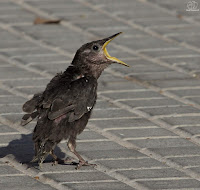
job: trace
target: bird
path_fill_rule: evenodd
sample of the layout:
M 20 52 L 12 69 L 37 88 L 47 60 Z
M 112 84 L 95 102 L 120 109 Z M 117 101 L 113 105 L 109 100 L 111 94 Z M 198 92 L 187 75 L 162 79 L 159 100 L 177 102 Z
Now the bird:
M 41 168 L 42 164 L 48 155 L 52 156 L 55 163 L 63 161 L 55 155 L 54 150 L 57 144 L 63 140 L 67 140 L 67 145 L 70 151 L 77 157 L 79 161 L 75 169 L 79 169 L 83 166 L 94 165 L 87 162 L 83 158 L 76 150 L 76 143 L 77 135 L 83 132 L 88 122 L 97 99 L 97 89 L 98 83 L 97 81 L 105 68 L 114 63 L 118 63 L 128 67 L 130 66 L 115 57 L 110 56 L 106 48 L 109 43 L 122 32 L 120 32 L 103 39 L 90 42 L 83 45 L 78 49 L 70 65 L 64 72 L 58 73 L 50 81 L 47 85 L 44 91 L 36 94 L 22 106 L 22 110 L 27 113 L 21 118 L 21 125 L 24 126 L 36 118 L 37 122 L 33 132 L 32 139 L 34 143 L 34 149 L 35 153 L 31 162 L 37 162 Z

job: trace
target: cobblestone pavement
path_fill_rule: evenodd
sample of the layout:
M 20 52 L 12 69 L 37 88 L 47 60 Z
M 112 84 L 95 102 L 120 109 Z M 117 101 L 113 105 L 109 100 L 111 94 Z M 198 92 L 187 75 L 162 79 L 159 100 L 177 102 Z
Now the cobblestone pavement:
M 61 190 L 124 190 L 169 189 L 178 190 L 182 189 L 193 190 L 200 189 L 200 31 L 200 11 L 186 11 L 188 0 L 55 0 L 0 0 L 0 158 L 0 190 L 7 190 L 48 190 L 54 189 Z M 98 164 L 96 168 L 84 167 L 77 171 L 70 165 L 59 165 L 53 166 L 48 158 L 41 171 L 36 165 L 31 166 L 28 164 L 33 155 L 33 147 L 31 136 L 35 123 L 23 127 L 19 125 L 22 114 L 21 105 L 35 93 L 43 90 L 52 76 L 63 70 L 69 65 L 76 50 L 86 42 L 105 37 L 121 31 L 125 32 L 109 45 L 110 54 L 117 57 L 133 67 L 128 69 L 119 65 L 114 65 L 107 69 L 99 81 L 98 101 L 86 130 L 78 138 L 77 150 L 89 161 Z M 44 25 L 34 25 L 33 21 L 37 17 L 62 20 L 60 24 Z M 73 156 L 67 149 L 66 142 L 62 142 L 56 149 L 56 153 L 62 157 Z

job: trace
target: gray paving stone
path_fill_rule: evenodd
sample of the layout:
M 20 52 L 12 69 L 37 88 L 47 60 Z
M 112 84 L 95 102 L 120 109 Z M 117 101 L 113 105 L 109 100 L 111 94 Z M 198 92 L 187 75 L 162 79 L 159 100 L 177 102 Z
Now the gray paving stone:
M 178 147 L 168 147 L 162 148 L 164 147 L 160 148 L 151 148 L 149 149 L 163 156 L 175 157 L 176 156 L 183 156 L 196 155 L 200 155 L 200 148 L 197 146 L 193 146 L 189 147 L 185 146 L 186 147 L 181 147 L 181 148 L 177 146 Z
M 199 53 L 193 50 L 181 48 L 179 49 L 175 49 L 175 48 L 171 50 L 169 49 L 159 49 L 155 51 L 154 51 L 151 49 L 144 51 L 146 50 L 142 51 L 141 49 L 141 52 L 152 57 L 158 57 L 167 56 L 171 57 L 169 56 L 174 56 L 174 57 L 178 56 L 182 55 L 180 56 L 195 55 L 199 55 Z
M 161 17 L 155 18 L 154 16 L 154 18 L 138 19 L 138 20 L 136 19 L 132 20 L 136 23 L 145 27 L 149 27 L 154 28 L 154 26 L 158 27 L 158 26 L 162 27 L 163 26 L 179 25 L 183 24 L 187 24 L 189 23 L 185 21 L 174 17 L 163 17 L 159 18 Z
M 0 90 L 0 96 L 2 96 L 13 95 L 11 93 L 5 90 L 1 89 Z
M 147 98 L 158 97 L 162 97 L 164 96 L 156 92 L 148 90 L 144 91 L 139 91 L 135 92 L 135 91 L 124 92 L 106 93 L 101 93 L 105 96 L 111 98 L 115 100 L 122 99 L 132 99 L 137 98 L 135 99 L 140 98 Z
M 175 147 L 179 146 L 180 147 L 193 146 L 195 145 L 191 142 L 185 139 L 179 138 L 173 138 L 169 137 L 169 138 L 150 139 L 135 140 L 131 140 L 127 141 L 130 142 L 142 148 L 159 148 L 163 147 L 161 148 L 170 147 Z
M 169 72 L 165 71 L 163 72 L 157 72 L 147 73 L 143 73 L 143 75 L 142 76 L 137 74 L 129 74 L 130 77 L 134 77 L 140 80 L 151 81 L 157 80 L 155 81 L 164 80 L 168 80 L 170 78 L 171 80 L 176 79 L 189 79 L 193 78 L 187 75 L 189 74 L 185 74 L 174 71 Z
M 200 135 L 200 126 L 188 126 L 184 127 L 178 127 L 178 129 L 180 129 L 189 133 L 192 135 Z
M 17 102 L 19 104 L 24 102 L 28 99 L 23 98 L 19 96 L 17 96 L 11 95 L 13 96 L 1 97 L 1 102 L 0 103 L 3 104 L 13 104 Z
M 96 106 L 95 104 L 94 110 L 101 109 L 112 109 L 119 108 L 117 106 L 107 101 L 104 101 L 97 99 Z
M 118 173 L 119 173 L 126 176 L 130 179 L 143 179 L 154 178 L 156 181 L 156 178 L 170 178 L 183 177 L 187 177 L 187 175 L 174 169 L 170 168 L 162 168 L 160 169 L 149 169 L 133 170 L 126 170 L 118 171 Z
M 55 54 L 45 54 L 47 55 L 35 56 L 23 56 L 15 58 L 14 59 L 22 63 L 27 64 L 41 64 L 41 63 L 45 65 L 45 63 L 61 61 L 65 61 L 67 58 L 64 56 L 59 55 Z
M 0 166 L 0 175 L 16 174 L 21 174 L 23 173 L 19 171 L 10 166 L 6 165 L 2 166 Z
M 92 119 L 98 119 L 111 118 L 111 119 L 122 117 L 122 118 L 125 117 L 136 117 L 138 116 L 134 114 L 122 109 L 117 109 L 115 110 L 95 110 L 92 115 L 91 118 Z
M 120 182 L 97 182 L 93 183 L 81 183 L 67 184 L 67 186 L 68 186 L 74 190 L 91 190 L 96 189 L 101 190 L 105 190 L 105 188 L 111 190 L 133 190 L 135 189 L 131 187 Z
M 200 185 L 200 182 L 196 180 L 192 179 L 176 179 L 172 180 L 166 180 L 150 181 L 140 181 L 138 182 L 146 186 L 151 189 L 161 190 L 162 189 L 181 189 L 179 188 L 196 189 L 194 188 L 198 189 Z
M 9 67 L 1 67 L 0 70 L 0 79 L 10 79 L 23 78 L 40 77 L 40 75 L 39 74 L 35 74 L 35 73 L 24 70 L 15 66 L 11 66 Z
M 86 156 L 92 160 L 93 159 L 106 159 L 104 160 L 109 159 L 107 160 L 111 159 L 116 158 L 114 159 L 123 158 L 142 158 L 147 157 L 147 156 L 137 151 L 138 150 L 129 149 L 123 148 L 125 149 L 118 149 L 117 151 L 115 150 L 93 150 L 89 151 L 85 150 L 86 151 L 81 151 L 79 152 Z
M 150 83 L 156 86 L 163 88 L 178 87 L 185 87 L 198 86 L 200 85 L 200 81 L 195 79 L 186 79 L 188 80 L 180 79 L 176 79 L 172 80 L 162 80 L 154 81 L 150 81 Z
M 14 132 L 18 132 L 18 131 L 8 126 L 4 125 L 0 123 L 0 130 L 1 128 L 0 133 L 5 133 Z
M 124 127 L 128 128 L 139 127 L 154 126 L 156 125 L 147 120 L 143 118 L 134 118 L 126 119 L 120 118 L 122 119 L 110 120 L 93 121 L 89 121 L 89 123 L 96 125 L 101 128 L 109 130 L 107 129 L 112 128 L 121 128 L 123 129 Z
M 200 164 L 200 156 L 190 156 L 188 157 L 180 157 L 168 158 L 171 160 L 177 163 L 178 163 L 184 167 L 187 166 L 199 166 Z
M 134 138 L 147 137 L 145 138 L 158 137 L 173 136 L 177 136 L 177 135 L 171 132 L 161 128 L 143 128 L 139 129 L 127 129 L 119 130 L 115 130 L 109 131 L 112 133 L 122 138 Z
M 111 169 L 126 169 L 135 168 L 135 169 L 143 167 L 145 168 L 145 167 L 149 168 L 156 167 L 167 167 L 163 164 L 165 163 L 162 163 L 150 158 L 141 158 L 139 159 L 127 159 L 107 160 L 103 160 L 96 162 L 99 163 L 100 163 Z
M 83 151 L 104 150 L 117 150 L 122 148 L 123 147 L 114 142 L 108 141 L 102 140 L 104 141 L 100 141 L 86 142 L 78 142 L 77 145 L 77 151 Z M 61 143 L 62 147 L 67 148 L 66 143 L 62 144 Z
M 13 114 L 17 113 L 21 113 L 22 111 L 22 106 L 21 108 L 22 104 L 13 105 L 11 104 L 12 105 L 6 104 L 1 104 L 0 102 L 0 116 L 2 114 L 3 115 L 4 114 L 15 113 Z
M 105 137 L 95 132 L 91 131 L 85 131 L 79 135 L 77 139 L 84 140 L 91 140 L 94 139 L 92 140 L 101 139 L 107 139 Z
M 172 125 L 186 125 L 191 124 L 189 125 L 199 124 L 200 120 L 199 116 L 181 116 L 183 117 L 179 116 L 181 117 L 175 117 L 165 118 L 161 119 Z
M 128 68 L 122 67 L 119 65 L 113 65 L 113 70 L 127 75 L 131 75 L 136 74 L 138 75 L 138 73 L 142 76 L 146 74 L 151 72 L 151 75 L 156 74 L 158 74 L 155 72 L 169 72 L 173 70 L 168 68 L 167 68 L 163 66 L 158 65 L 142 59 L 136 60 L 131 60 L 131 59 L 126 61 L 126 59 L 122 61 L 126 62 L 126 63 L 132 67 Z
M 180 89 L 178 90 L 171 90 L 169 91 L 181 97 L 190 96 L 199 96 L 200 92 L 200 89 L 183 89 L 185 90 Z
M 29 87 L 31 86 L 36 87 L 40 87 L 40 86 L 44 88 L 45 88 L 47 84 L 50 80 L 51 79 L 47 79 L 42 77 L 38 77 L 36 78 L 29 78 L 25 79 L 13 80 L 9 80 L 2 82 L 6 85 L 12 88 L 15 87 L 13 88 L 18 87 Z
M 11 189 L 15 190 L 24 189 L 24 187 L 28 188 L 26 187 L 33 189 L 31 190 L 36 190 L 40 189 L 45 190 L 55 190 L 55 188 L 53 188 L 50 186 L 46 184 L 42 184 L 42 183 L 30 177 L 26 176 L 6 176 L 4 177 L 5 176 L 1 177 L 0 188 L 5 190 L 9 190 Z
M 63 173 L 45 174 L 43 175 L 51 178 L 59 182 L 68 182 L 72 181 L 76 182 L 83 181 L 96 181 L 98 182 L 100 180 L 110 180 L 114 179 L 109 176 L 101 172 L 96 171 L 93 171 L 89 172 L 81 172 L 67 173 Z
M 151 108 L 139 109 L 151 115 L 152 116 L 161 116 L 162 118 L 162 115 L 171 115 L 184 114 L 199 113 L 199 109 L 193 107 L 187 106 L 182 106 L 178 107 L 173 107 Z
M 187 98 L 187 99 L 197 103 L 198 104 L 200 104 L 200 100 L 199 97 L 195 97 L 191 98 Z
M 172 105 L 170 106 L 178 105 L 182 105 L 184 104 L 175 100 L 173 100 L 169 98 L 157 98 L 151 99 L 145 98 L 147 99 L 139 100 L 127 100 L 119 101 L 134 108 L 139 107 L 149 107 L 156 106 L 154 107 L 161 106 L 165 107 Z

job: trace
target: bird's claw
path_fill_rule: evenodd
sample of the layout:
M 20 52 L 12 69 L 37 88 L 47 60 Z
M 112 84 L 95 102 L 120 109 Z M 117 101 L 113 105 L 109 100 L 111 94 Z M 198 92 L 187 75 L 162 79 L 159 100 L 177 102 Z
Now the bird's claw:
M 91 164 L 87 162 L 89 161 L 84 161 L 80 160 L 76 168 L 75 169 L 77 170 L 81 168 L 83 166 L 93 166 L 94 167 L 98 165 L 94 164 Z

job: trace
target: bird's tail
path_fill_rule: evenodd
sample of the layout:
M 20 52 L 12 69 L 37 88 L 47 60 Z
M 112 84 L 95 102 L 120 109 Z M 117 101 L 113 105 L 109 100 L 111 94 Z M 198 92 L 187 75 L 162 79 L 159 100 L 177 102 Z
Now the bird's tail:
M 42 93 L 37 93 L 39 94 L 35 94 L 32 99 L 28 101 L 24 104 L 22 108 L 24 112 L 29 113 L 33 113 L 34 111 L 38 106 L 41 100 Z
M 38 111 L 36 111 L 34 112 L 29 114 L 25 114 L 22 118 L 21 123 L 22 126 L 24 126 L 30 122 L 34 119 L 39 115 Z

